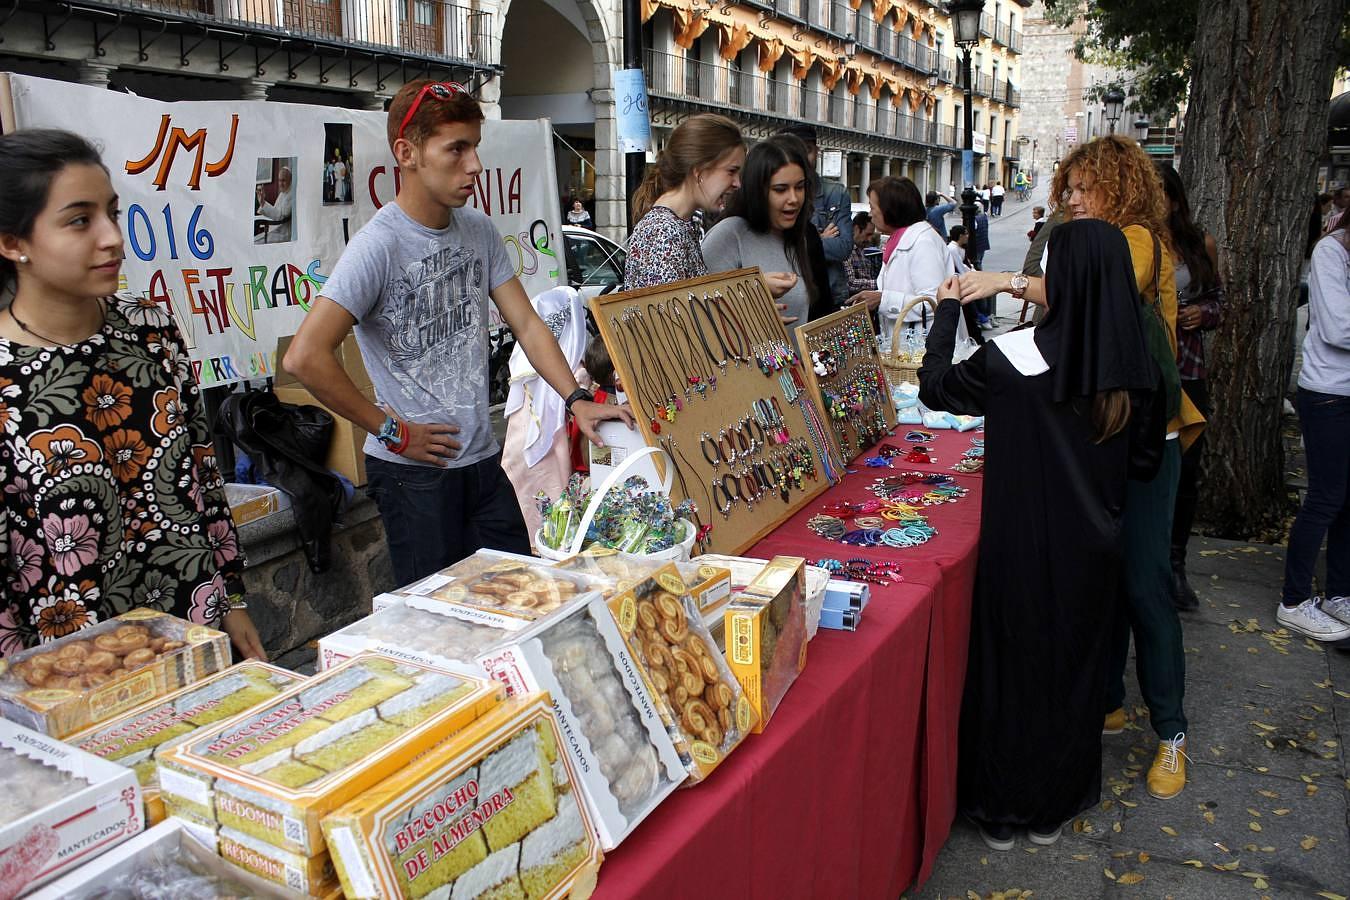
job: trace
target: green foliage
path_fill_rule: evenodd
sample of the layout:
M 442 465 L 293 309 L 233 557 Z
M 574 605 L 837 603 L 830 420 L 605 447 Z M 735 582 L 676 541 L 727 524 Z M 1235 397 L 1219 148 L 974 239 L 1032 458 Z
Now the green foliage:
M 1200 6 L 1199 0 L 1046 0 L 1046 16 L 1065 28 L 1081 19 L 1087 27 L 1075 45 L 1075 54 L 1086 62 L 1121 69 L 1130 73 L 1132 81 L 1127 92 L 1132 96 L 1129 111 L 1151 114 L 1156 121 L 1170 119 L 1186 96 L 1189 82 L 1189 54 L 1194 43 Z M 1096 100 L 1110 85 L 1100 85 L 1089 95 Z
M 1155 121 L 1169 119 L 1188 95 L 1191 54 L 1202 12 L 1212 12 L 1212 7 L 1197 0 L 1045 0 L 1046 18 L 1065 28 L 1082 19 L 1087 28 L 1075 44 L 1075 54 L 1085 62 L 1121 69 L 1131 81 L 1128 92 L 1133 97 L 1128 110 L 1152 115 Z M 1346 6 L 1337 69 L 1350 68 L 1350 5 Z M 1089 90 L 1089 97 L 1096 100 L 1110 85 L 1103 84 Z

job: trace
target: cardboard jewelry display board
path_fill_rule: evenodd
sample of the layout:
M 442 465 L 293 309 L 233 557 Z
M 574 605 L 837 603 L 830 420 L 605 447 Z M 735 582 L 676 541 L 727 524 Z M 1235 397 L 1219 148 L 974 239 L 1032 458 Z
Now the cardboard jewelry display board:
M 804 355 L 804 375 L 812 395 L 826 416 L 833 448 L 840 459 L 851 461 L 897 426 L 895 409 L 890 397 L 890 386 L 883 368 L 870 315 L 864 305 L 844 308 L 824 317 L 796 327 L 797 342 Z
M 756 267 L 591 299 L 591 309 L 647 445 L 663 447 L 673 462 L 672 500 L 692 499 L 697 508 L 701 551 L 738 555 L 820 493 L 843 471 L 829 438 L 829 425 L 812 394 L 768 289 Z

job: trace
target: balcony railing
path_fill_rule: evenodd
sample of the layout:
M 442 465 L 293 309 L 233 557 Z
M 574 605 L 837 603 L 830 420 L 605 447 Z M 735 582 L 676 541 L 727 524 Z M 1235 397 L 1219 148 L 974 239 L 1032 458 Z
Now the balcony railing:
M 951 124 L 942 124 L 937 129 L 937 138 L 935 142 L 941 146 L 948 147 L 956 147 L 958 143 L 956 126 Z
M 93 5 L 122 11 L 163 12 L 214 25 L 282 33 L 291 38 L 336 42 L 406 52 L 420 55 L 465 60 L 484 60 L 493 30 L 493 14 L 437 0 L 388 0 L 378 3 L 355 3 L 338 0 L 147 0 L 99 0 Z
M 1010 38 L 1007 45 L 1010 50 L 1015 53 L 1022 53 L 1022 32 L 1010 27 Z
M 993 37 L 993 24 L 992 17 L 987 13 L 981 15 L 979 29 L 981 36 Z

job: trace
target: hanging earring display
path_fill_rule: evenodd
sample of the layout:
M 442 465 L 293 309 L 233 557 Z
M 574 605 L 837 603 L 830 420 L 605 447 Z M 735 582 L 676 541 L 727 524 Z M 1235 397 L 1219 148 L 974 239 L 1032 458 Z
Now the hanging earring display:
M 810 363 L 803 368 L 807 387 L 825 414 L 832 450 L 840 459 L 853 461 L 896 427 L 896 415 L 868 312 L 862 305 L 846 308 L 796 328 L 797 341 Z
M 771 295 L 756 269 L 743 269 L 641 290 L 592 298 L 590 307 L 647 444 L 664 448 L 668 458 L 657 465 L 673 465 L 672 501 L 693 500 L 700 550 L 735 555 L 744 551 L 839 478 L 844 468 L 831 437 L 831 422 L 808 385 L 801 358 L 778 317 Z

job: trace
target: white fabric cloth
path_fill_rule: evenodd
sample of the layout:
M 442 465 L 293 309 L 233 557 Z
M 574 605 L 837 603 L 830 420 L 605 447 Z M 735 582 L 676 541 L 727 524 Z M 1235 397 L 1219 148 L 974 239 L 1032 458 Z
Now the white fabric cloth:
M 1050 369 L 1034 340 L 1035 327 L 1005 333 L 993 339 L 994 343 L 1019 373 L 1028 377 L 1039 375 Z
M 525 414 L 524 456 L 527 467 L 536 466 L 548 453 L 558 432 L 565 429 L 566 419 L 565 399 L 557 394 L 532 367 L 521 346 L 517 343 L 509 362 L 510 386 L 505 411 L 507 419 L 519 413 Z M 578 291 L 569 287 L 558 287 L 542 293 L 531 300 L 537 313 L 554 331 L 570 370 L 575 370 L 580 364 L 587 345 L 587 336 L 584 299 Z
M 965 248 L 950 240 L 946 246 L 946 250 L 949 256 L 954 269 L 954 274 L 959 275 L 965 273 L 968 269 L 964 260 Z

